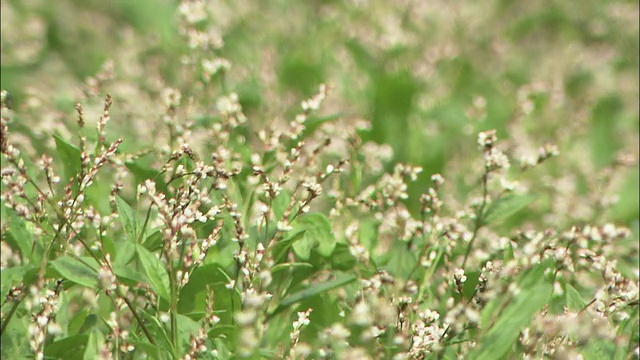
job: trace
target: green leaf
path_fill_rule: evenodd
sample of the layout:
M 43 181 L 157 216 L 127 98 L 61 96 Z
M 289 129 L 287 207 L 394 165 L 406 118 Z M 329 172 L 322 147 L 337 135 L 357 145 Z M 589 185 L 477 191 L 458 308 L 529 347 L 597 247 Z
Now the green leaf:
M 126 201 L 119 196 L 116 196 L 116 204 L 120 220 L 126 233 L 130 241 L 136 241 L 136 233 L 137 225 L 136 218 L 135 214 L 133 210 L 126 202 Z
M 85 351 L 87 346 L 87 342 L 90 336 L 82 334 L 68 337 L 54 342 L 46 346 L 44 350 L 45 358 L 72 360 L 84 360 Z
M 614 341 L 592 338 L 586 346 L 586 349 L 582 353 L 584 359 L 588 360 L 615 359 L 616 345 Z
M 19 317 L 15 315 L 2 330 L 1 344 L 0 349 L 1 359 L 26 359 L 33 358 L 33 353 L 29 344 L 29 336 L 28 327 L 30 323 L 30 320 L 28 316 Z
M 311 251 L 315 244 L 314 244 L 313 240 L 304 236 L 305 231 L 302 231 L 302 237 L 297 241 L 293 242 L 292 247 L 294 252 L 300 259 L 305 260 L 309 260 Z
M 287 252 L 294 242 L 300 240 L 304 235 L 304 231 L 289 231 L 286 237 L 276 243 L 273 250 L 274 258 L 276 262 L 280 261 Z
M 57 152 L 61 159 L 63 163 L 66 180 L 76 176 L 81 170 L 81 151 L 76 147 L 70 144 L 58 136 L 57 135 L 53 135 L 56 144 L 56 148 Z
M 132 173 L 137 184 L 145 183 L 143 182 L 148 179 L 153 180 L 156 184 L 156 189 L 160 192 L 164 192 L 166 189 L 166 184 L 159 175 L 161 174 L 160 171 L 149 168 L 143 166 L 137 162 L 128 162 L 124 164 Z
M 592 108 L 591 121 L 589 136 L 591 139 L 590 146 L 593 161 L 598 168 L 610 164 L 614 158 L 615 154 L 622 146 L 618 140 L 620 128 L 616 126 L 623 116 L 624 102 L 620 95 L 615 93 L 603 95 Z
M 538 198 L 537 196 L 529 194 L 521 195 L 511 194 L 513 195 L 507 195 L 499 199 L 492 203 L 483 216 L 483 224 L 488 224 L 504 220 L 515 214 L 526 207 Z
M 146 355 L 146 357 L 152 359 L 164 360 L 170 358 L 167 352 L 160 353 L 158 346 L 150 343 L 146 340 L 133 340 L 132 343 L 136 349 L 136 353 L 140 352 Z
M 281 311 L 293 304 L 312 297 L 338 287 L 343 286 L 357 279 L 357 277 L 352 274 L 342 274 L 330 281 L 314 284 L 303 290 L 299 291 L 284 298 L 276 309 L 272 315 Z
M 98 323 L 99 318 L 97 314 L 89 314 L 85 317 L 84 321 L 80 327 L 77 332 L 77 334 L 84 334 L 91 331 Z
M 170 294 L 169 290 L 170 286 L 169 276 L 167 272 L 166 267 L 155 255 L 142 246 L 136 246 L 136 250 L 141 264 L 148 278 L 153 289 L 159 297 L 167 301 L 170 301 Z
M 378 222 L 373 220 L 364 220 L 360 222 L 358 235 L 360 243 L 371 253 L 373 253 L 378 242 L 377 231 L 378 226 Z
M 313 268 L 313 265 L 312 265 L 308 263 L 282 263 L 274 266 L 271 270 L 272 275 L 278 274 L 279 272 L 287 270 L 291 271 L 295 271 L 299 269 L 308 269 Z
M 166 352 L 173 353 L 173 347 L 168 333 L 166 329 L 156 316 L 152 315 L 147 311 L 143 309 L 139 309 L 140 313 L 146 320 L 147 327 L 150 332 L 152 337 L 156 343 L 154 347 L 156 348 L 158 352 L 162 352 L 160 356 L 155 358 L 168 358 L 162 355 Z M 149 343 L 146 340 L 145 343 Z
M 281 220 L 290 202 L 290 196 L 286 190 L 282 190 L 275 198 L 272 203 L 272 207 L 275 218 L 277 221 Z
M 331 225 L 326 217 L 320 213 L 310 213 L 296 219 L 293 224 L 294 231 L 305 231 L 301 239 L 293 243 L 292 247 L 295 253 L 303 260 L 308 260 L 310 255 L 311 249 L 316 248 L 317 252 L 324 257 L 329 257 L 335 248 L 336 244 L 336 240 L 331 229 Z
M 81 309 L 71 315 L 71 317 L 68 322 L 67 327 L 67 332 L 69 336 L 79 334 L 81 329 L 83 329 L 83 326 L 86 321 L 88 314 L 89 313 L 87 309 Z
M 195 269 L 190 276 L 190 280 L 181 290 L 178 305 L 178 312 L 182 314 L 187 314 L 199 312 L 204 312 L 206 308 L 206 299 L 210 289 L 215 296 L 214 311 L 219 312 L 220 321 L 219 325 L 228 325 L 232 324 L 234 311 L 238 309 L 241 301 L 238 293 L 227 289 L 226 285 L 231 281 L 225 271 L 217 264 L 213 263 L 201 266 Z
M 147 278 L 143 274 L 129 266 L 114 263 L 112 266 L 115 273 L 119 281 L 126 283 L 131 286 L 135 286 L 136 283 L 147 283 Z M 135 252 L 135 250 L 132 251 Z
M 406 278 L 411 272 L 418 260 L 418 253 L 409 249 L 406 242 L 402 241 L 395 241 L 388 253 L 389 259 L 384 268 L 394 275 Z M 381 258 L 386 254 L 381 254 Z
M 148 236 L 144 242 L 143 241 L 143 246 L 152 252 L 161 249 L 163 246 L 163 240 L 162 233 L 159 231 L 155 231 L 155 232 Z
M 12 287 L 17 286 L 24 283 L 24 276 L 29 269 L 34 267 L 30 266 L 17 266 L 13 267 L 7 268 L 0 270 L 0 299 L 5 299 Z
M 104 336 L 101 332 L 97 331 L 92 331 L 89 335 L 89 337 L 87 341 L 85 350 L 83 360 L 92 360 L 100 357 L 99 354 L 104 345 Z
M 128 264 L 133 258 L 135 256 L 137 244 L 133 241 L 129 241 L 128 239 L 124 239 L 114 243 L 117 249 L 115 258 L 114 265 L 123 266 Z
M 330 264 L 332 269 L 342 271 L 348 271 L 352 269 L 357 263 L 357 259 L 352 255 L 348 245 L 343 243 L 338 243 L 332 255 L 329 259 Z
M 578 290 L 574 288 L 571 284 L 565 282 L 565 290 L 566 302 L 567 306 L 570 311 L 579 311 L 583 309 L 587 305 L 587 301 L 584 300 L 578 291 Z
M 551 266 L 551 261 L 546 261 L 535 266 L 522 277 L 518 284 L 520 291 L 500 314 L 495 322 L 480 339 L 478 348 L 473 352 L 469 358 L 481 360 L 490 360 L 503 358 L 517 339 L 521 330 L 527 325 L 536 312 L 540 311 L 552 296 L 553 285 L 544 275 L 547 268 Z M 487 320 L 485 312 L 486 308 L 483 312 L 483 321 Z M 493 301 L 501 301 L 500 298 Z M 495 305 L 489 308 L 494 309 Z
M 201 326 L 196 322 L 185 315 L 177 314 L 178 335 L 182 348 L 178 350 L 183 353 L 185 349 L 188 349 L 191 336 L 197 334 Z
M 95 289 L 98 289 L 98 274 L 95 265 L 95 260 L 85 258 L 83 263 L 76 258 L 68 256 L 64 256 L 59 258 L 58 258 L 50 263 L 55 270 L 63 277 L 68 280 L 83 286 Z
M 14 249 L 18 250 L 23 260 L 28 259 L 33 263 L 38 263 L 40 258 L 33 255 L 32 252 L 34 237 L 27 225 L 28 224 L 11 209 L 6 207 L 4 201 L 1 205 L 1 217 L 3 226 L 7 227 L 5 238 L 8 244 Z

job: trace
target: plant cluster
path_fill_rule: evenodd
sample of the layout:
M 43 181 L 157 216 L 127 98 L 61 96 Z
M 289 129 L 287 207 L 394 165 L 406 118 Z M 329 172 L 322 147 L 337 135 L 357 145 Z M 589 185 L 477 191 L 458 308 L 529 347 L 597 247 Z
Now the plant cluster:
M 381 125 L 341 111 L 342 106 L 355 110 L 339 95 L 344 84 L 321 84 L 298 105 L 292 106 L 296 93 L 267 88 L 263 97 L 275 105 L 259 107 L 238 83 L 248 72 L 225 56 L 226 34 L 256 10 L 247 5 L 216 4 L 217 13 L 203 1 L 182 1 L 176 7 L 179 42 L 184 49 L 176 69 L 145 68 L 144 61 L 157 61 L 143 38 L 125 29 L 120 52 L 77 86 L 73 107 L 59 110 L 48 95 L 25 91 L 17 107 L 6 90 L 1 93 L 0 149 L 2 162 L 1 299 L 2 356 L 9 358 L 62 359 L 457 359 L 545 358 L 566 359 L 636 359 L 639 355 L 638 227 L 607 219 L 628 168 L 637 167 L 634 153 L 626 145 L 599 168 L 552 124 L 543 123 L 553 135 L 541 141 L 525 132 L 532 114 L 550 113 L 565 102 L 555 84 L 533 82 L 519 87 L 511 119 L 503 130 L 488 125 L 487 99 L 476 94 L 466 108 L 465 145 L 437 172 L 396 159 L 408 147 L 384 145 L 371 139 Z M 414 4 L 413 13 L 398 5 L 384 22 L 362 20 L 363 8 L 355 4 L 352 40 L 347 47 L 360 60 L 417 41 L 411 27 L 431 12 Z M 27 44 L 3 35 L 3 43 L 23 44 L 7 54 L 20 63 L 41 50 L 42 28 L 35 27 L 23 36 L 37 39 Z M 416 72 L 431 75 L 440 60 L 460 50 L 442 45 Z M 391 68 L 411 59 L 411 51 L 385 64 Z M 341 16 L 332 5 L 321 8 L 329 18 Z M 587 130 L 577 121 L 565 127 L 575 132 Z M 443 141 L 442 128 L 425 127 Z M 3 2 L 2 7 L 20 14 L 19 7 Z M 269 69 L 257 71 L 268 85 Z M 369 10 L 376 14 L 386 9 L 378 3 Z M 395 112 L 371 114 L 394 119 Z M 105 20 L 95 26 L 108 28 L 114 24 Z M 588 196 L 579 197 L 577 187 L 585 188 Z M 383 129 L 397 131 L 393 124 Z

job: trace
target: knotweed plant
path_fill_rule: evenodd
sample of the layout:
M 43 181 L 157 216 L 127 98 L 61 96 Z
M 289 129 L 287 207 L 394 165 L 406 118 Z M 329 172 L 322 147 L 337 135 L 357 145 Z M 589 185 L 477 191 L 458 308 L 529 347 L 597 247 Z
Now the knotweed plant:
M 621 152 L 596 172 L 566 138 L 554 132 L 547 140 L 527 135 L 523 125 L 537 107 L 552 112 L 537 96 L 555 95 L 553 84 L 535 83 L 520 86 L 510 123 L 501 130 L 487 125 L 489 101 L 475 94 L 466 110 L 464 150 L 447 158 L 442 173 L 427 171 L 428 163 L 398 162 L 393 146 L 370 140 L 379 125 L 356 114 L 341 94 L 363 84 L 344 82 L 318 84 L 305 96 L 272 88 L 263 91 L 273 106 L 251 106 L 237 81 L 250 71 L 227 57 L 225 38 L 243 18 L 258 10 L 231 3 L 213 9 L 204 1 L 181 1 L 175 10 L 180 43 L 186 50 L 168 74 L 143 64 L 154 61 L 137 35 L 124 31 L 122 49 L 75 89 L 73 105 L 60 112 L 55 106 L 56 99 L 35 91 L 23 91 L 28 100 L 15 107 L 8 91 L 1 92 L 1 318 L 2 356 L 11 359 L 507 359 L 638 359 L 638 230 L 606 218 L 615 201 L 616 178 L 637 164 L 633 153 Z M 385 22 L 363 22 L 359 15 L 349 30 L 351 51 L 374 53 L 418 41 L 404 22 L 420 27 L 429 11 L 416 4 L 412 12 L 394 3 Z M 443 43 L 426 55 L 429 61 L 413 68 L 415 75 L 432 76 L 438 60 L 460 50 Z M 328 16 L 343 16 L 329 5 L 320 9 Z M 271 70 L 260 68 L 257 72 L 268 85 Z M 441 136 L 437 125 L 428 126 L 429 135 Z M 589 190 L 582 199 L 573 190 L 579 186 Z M 374 15 L 386 9 L 377 4 L 369 10 Z M 39 28 L 26 35 L 43 40 Z M 27 56 L 16 47 L 15 62 Z M 433 106 L 418 100 L 421 109 Z

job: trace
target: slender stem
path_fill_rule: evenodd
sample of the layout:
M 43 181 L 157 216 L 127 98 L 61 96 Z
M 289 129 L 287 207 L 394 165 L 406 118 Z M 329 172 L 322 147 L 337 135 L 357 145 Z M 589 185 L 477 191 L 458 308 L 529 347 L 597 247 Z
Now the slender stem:
M 170 272 L 170 289 L 171 293 L 170 306 L 171 330 L 171 338 L 172 346 L 175 350 L 178 346 L 178 340 L 177 316 L 177 294 L 176 273 L 172 266 L 169 272 Z M 175 358 L 176 353 L 173 357 Z
M 2 335 L 12 317 L 16 311 L 18 307 L 24 298 L 24 296 L 21 297 L 21 298 L 16 301 L 5 318 L 2 322 L 0 329 L 0 335 Z
M 144 324 L 144 323 L 137 312 L 137 311 L 134 305 L 119 288 L 117 290 L 117 294 L 127 305 L 131 310 L 133 314 L 141 328 L 143 332 L 151 344 L 155 345 L 156 344 L 154 339 Z
M 474 230 L 472 237 L 467 248 L 461 268 L 465 269 L 464 268 L 466 264 L 472 248 L 475 241 L 477 237 L 479 229 L 483 226 L 484 216 L 484 210 L 487 204 L 488 184 L 488 172 L 485 172 L 482 177 L 482 183 L 483 193 L 481 206 L 477 209 Z

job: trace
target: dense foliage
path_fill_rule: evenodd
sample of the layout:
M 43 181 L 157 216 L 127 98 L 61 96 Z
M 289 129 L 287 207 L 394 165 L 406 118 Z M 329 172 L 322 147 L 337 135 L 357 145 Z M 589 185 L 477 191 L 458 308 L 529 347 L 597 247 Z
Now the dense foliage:
M 300 359 L 635 359 L 639 358 L 638 309 L 638 3 L 623 1 L 300 1 L 20 1 L 2 0 L 1 128 L 2 202 L 1 310 L 2 356 L 11 359 L 229 359 L 233 358 Z

